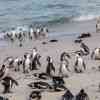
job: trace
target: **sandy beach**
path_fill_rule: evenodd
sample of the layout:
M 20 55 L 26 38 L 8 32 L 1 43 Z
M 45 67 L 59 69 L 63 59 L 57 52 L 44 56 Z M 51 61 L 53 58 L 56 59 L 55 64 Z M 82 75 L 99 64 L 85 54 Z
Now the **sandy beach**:
M 70 74 L 68 78 L 64 78 L 66 85 L 67 88 L 71 90 L 71 92 L 75 95 L 79 92 L 81 88 L 84 88 L 87 93 L 89 96 L 90 100 L 100 100 L 99 83 L 100 85 L 100 71 L 98 70 L 98 66 L 100 66 L 100 61 L 91 60 L 91 53 L 96 47 L 99 48 L 100 46 L 100 33 L 96 33 L 95 30 L 95 24 L 91 24 L 83 23 L 83 26 L 82 26 L 75 31 L 75 28 L 69 31 L 65 31 L 67 30 L 65 27 L 61 29 L 58 28 L 56 32 L 70 32 L 70 33 L 74 31 L 75 33 L 79 32 L 78 33 L 86 32 L 86 31 L 91 33 L 91 37 L 87 38 L 84 38 L 83 41 L 90 49 L 90 54 L 87 56 L 83 57 L 84 60 L 86 64 L 86 71 L 83 73 L 76 73 L 73 71 L 74 61 L 74 57 L 72 54 L 72 57 L 70 61 L 70 65 L 71 70 Z M 41 56 L 40 62 L 42 63 L 41 69 L 37 71 L 38 72 L 45 72 L 47 63 L 46 61 L 46 57 L 50 55 L 53 59 L 55 68 L 56 68 L 56 74 L 58 74 L 58 70 L 60 66 L 60 57 L 61 53 L 65 51 L 66 52 L 71 53 L 74 51 L 80 50 L 80 45 L 73 42 L 77 38 L 74 36 L 60 36 L 58 37 L 51 37 L 47 39 L 35 40 L 28 41 L 30 40 L 28 40 L 24 42 L 23 47 L 19 47 L 17 43 L 13 43 L 13 44 L 9 42 L 7 47 L 1 47 L 0 50 L 0 65 L 2 65 L 5 58 L 9 56 L 17 57 L 21 57 L 23 56 L 25 52 L 31 52 L 34 46 L 35 47 L 37 48 L 39 53 Z M 12 93 L 4 94 L 2 94 L 3 88 L 3 87 L 0 83 L 0 96 L 8 97 L 9 99 L 10 100 L 28 100 L 29 95 L 32 90 L 31 88 L 26 85 L 30 83 L 30 82 L 34 82 L 35 80 L 33 76 L 32 77 L 32 73 L 36 72 L 36 71 L 35 70 L 26 75 L 21 72 L 23 71 L 17 72 L 15 72 L 11 70 L 10 74 L 18 81 L 19 85 L 20 86 L 16 86 L 11 89 Z M 50 92 L 46 91 L 42 93 L 42 100 L 60 100 L 61 96 L 62 95 L 66 92 L 65 91 L 59 92 Z M 49 41 L 51 39 L 56 39 L 59 41 L 54 43 Z M 46 42 L 46 44 L 43 44 L 41 43 Z M 86 29 L 87 26 L 89 26 L 90 27 Z M 54 30 L 52 29 L 52 31 L 56 31 Z M 94 21 L 93 23 L 95 23 Z

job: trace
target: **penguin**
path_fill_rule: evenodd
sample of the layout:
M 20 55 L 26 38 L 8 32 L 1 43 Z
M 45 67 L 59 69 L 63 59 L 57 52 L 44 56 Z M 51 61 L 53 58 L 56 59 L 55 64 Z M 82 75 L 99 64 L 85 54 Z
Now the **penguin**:
M 48 37 L 48 32 L 49 32 L 47 27 L 45 25 L 42 29 L 41 27 L 41 31 L 40 35 L 46 38 Z
M 100 60 L 100 48 L 94 48 L 96 49 L 92 52 L 91 56 L 91 59 Z
M 2 64 L 2 68 L 0 70 L 0 80 L 2 84 L 4 87 L 4 92 L 2 93 L 9 93 L 10 92 L 10 88 L 12 88 L 14 82 L 17 86 L 18 84 L 16 80 L 15 80 L 10 76 L 9 75 L 9 68 L 7 66 L 3 65 Z
M 47 58 L 48 65 L 47 63 L 46 72 L 47 73 L 49 77 L 53 76 L 55 72 L 55 68 L 53 63 L 53 59 L 49 56 Z
M 33 58 L 37 55 L 38 51 L 37 53 L 37 48 L 35 46 L 32 51 L 32 58 L 35 59 Z
M 28 55 L 24 55 L 23 66 L 23 72 L 25 73 L 29 73 L 30 70 L 32 65 L 31 56 L 30 54 L 26 54 Z
M 6 57 L 3 62 L 5 63 L 3 64 L 7 64 L 10 68 L 14 68 L 13 67 L 14 58 L 11 56 L 7 57 Z
M 37 27 L 36 30 L 36 34 L 37 38 L 39 38 L 41 33 L 41 31 L 39 27 Z
M 14 41 L 15 41 L 16 35 L 16 31 L 17 30 L 13 29 L 11 31 L 11 40 Z
M 0 80 L 4 79 L 5 77 L 9 75 L 9 68 L 3 64 L 0 70 Z
M 48 82 L 40 81 L 36 81 L 38 82 L 33 82 L 27 85 L 33 89 L 52 89 L 53 88 Z
M 80 54 L 81 53 L 77 53 L 75 56 L 76 60 L 75 61 L 75 65 L 74 66 L 75 72 L 80 73 L 84 71 L 85 69 L 86 71 L 86 66 L 84 61 Z
M 52 79 L 54 91 L 59 91 L 57 92 L 64 90 L 68 89 L 64 86 L 65 83 L 63 77 L 59 76 L 53 76 Z
M 40 79 L 47 80 L 49 77 L 47 73 L 41 72 L 43 73 L 34 73 L 34 76 Z
M 60 61 L 62 61 L 64 59 L 68 60 L 69 59 L 72 57 L 68 54 L 70 53 L 64 52 L 62 54 L 61 52 Z
M 65 52 L 64 51 L 61 55 L 60 60 L 61 64 L 60 62 L 59 74 L 64 77 L 68 77 L 69 71 L 70 73 L 69 65 L 69 61 L 67 61 L 71 58 L 69 54 Z
M 10 100 L 8 98 L 1 96 L 0 95 L 0 100 Z
M 38 69 L 37 66 L 38 64 L 40 68 L 41 66 L 40 59 L 41 57 L 37 51 L 37 49 L 35 48 L 33 48 L 32 55 L 32 69 L 31 67 L 32 70 L 37 69 Z
M 19 33 L 17 38 L 19 42 L 19 46 L 22 47 L 23 46 L 22 43 L 23 39 L 24 41 L 23 33 L 21 32 Z
M 74 98 L 74 96 L 68 88 L 65 93 L 62 97 L 62 100 L 73 100 Z
M 63 76 L 64 77 L 68 77 L 70 75 L 68 75 L 70 71 L 68 67 L 69 67 L 68 64 L 68 62 L 64 60 L 62 61 L 61 62 L 59 70 L 59 75 Z
M 41 100 L 42 97 L 41 92 L 42 91 L 35 90 L 34 92 L 33 90 L 29 96 L 29 100 L 34 100 L 32 99 Z
M 18 82 L 16 80 L 9 76 L 6 76 L 6 77 L 1 80 L 3 80 L 2 85 L 4 86 L 4 90 L 3 93 L 5 94 L 6 93 L 10 93 L 11 92 L 10 89 L 12 88 L 13 84 L 17 85 L 18 87 Z
M 82 42 L 80 46 L 81 48 L 82 53 L 83 51 L 83 55 L 88 55 L 90 53 L 90 49 L 89 48 L 86 44 Z
M 97 19 L 96 28 L 96 32 L 99 32 L 100 30 L 100 18 Z
M 29 34 L 29 39 L 31 39 L 32 41 L 33 37 L 34 31 L 32 27 L 30 27 Z
M 13 67 L 14 65 L 14 70 L 16 71 L 20 71 L 20 66 L 22 63 L 23 62 L 21 58 L 16 57 L 14 60 Z
M 81 89 L 79 93 L 76 95 L 75 100 L 89 100 L 89 96 L 88 95 L 84 90 L 85 89 Z
M 35 59 L 32 59 L 32 70 L 37 69 L 39 68 L 37 66 L 39 65 L 40 68 L 41 66 L 40 60 L 41 56 L 39 54 L 35 54 L 37 55 L 33 58 Z

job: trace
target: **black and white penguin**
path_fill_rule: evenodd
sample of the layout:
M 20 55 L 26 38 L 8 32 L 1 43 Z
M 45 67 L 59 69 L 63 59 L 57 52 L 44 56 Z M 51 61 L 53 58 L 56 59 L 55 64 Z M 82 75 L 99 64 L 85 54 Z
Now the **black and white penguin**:
M 10 32 L 11 34 L 11 38 L 10 36 L 11 40 L 15 41 L 16 37 L 16 31 L 14 27 Z
M 40 27 L 37 27 L 36 29 L 36 33 L 37 39 L 40 38 L 41 31 Z
M 75 56 L 76 60 L 75 61 L 75 65 L 74 66 L 75 72 L 80 73 L 84 71 L 85 69 L 86 71 L 86 66 L 84 61 L 80 54 L 81 53 L 77 53 Z
M 33 90 L 29 96 L 29 100 L 33 100 L 33 99 L 37 100 L 41 100 L 42 97 L 41 92 L 42 91 L 37 91 L 39 90 L 35 91 L 37 90 L 34 91 Z
M 1 96 L 0 95 L 0 100 L 10 100 L 8 98 Z
M 31 39 L 33 39 L 34 31 L 32 27 L 32 25 L 29 30 L 29 39 L 33 40 Z
M 60 61 L 61 61 L 65 59 L 66 60 L 70 59 L 72 57 L 68 54 L 70 53 L 64 52 L 63 52 L 60 57 Z
M 4 86 L 4 90 L 3 93 L 10 93 L 11 91 L 9 90 L 13 87 L 14 83 L 16 85 L 18 85 L 18 82 L 16 80 L 9 76 L 6 76 L 6 77 L 1 80 L 3 80 L 2 85 Z
M 3 63 L 11 68 L 13 68 L 13 66 L 14 58 L 11 56 L 7 57 L 6 57 L 3 62 Z
M 45 26 L 41 28 L 41 32 L 40 35 L 46 38 L 48 37 L 48 32 L 49 32 L 47 27 Z
M 7 66 L 3 65 L 2 64 L 2 68 L 0 70 L 0 80 L 2 84 L 4 87 L 4 92 L 2 93 L 9 93 L 11 88 L 12 88 L 13 84 L 16 83 L 14 84 L 18 85 L 17 81 L 15 80 L 10 76 L 9 75 L 9 68 Z
M 13 64 L 15 72 L 16 71 L 20 71 L 20 67 L 23 62 L 24 61 L 20 58 L 16 57 L 14 60 Z
M 59 74 L 64 77 L 68 77 L 69 71 L 70 73 L 69 65 L 69 61 L 67 61 L 71 58 L 69 54 L 65 52 L 64 51 L 61 55 L 60 60 L 61 62 L 59 70 Z
M 50 76 L 53 76 L 55 72 L 55 68 L 53 63 L 53 59 L 49 56 L 47 58 L 48 65 L 47 63 L 46 74 L 47 72 L 48 76 L 52 77 Z
M 81 89 L 79 93 L 76 95 L 75 100 L 89 100 L 89 96 L 88 95 L 84 90 L 85 89 Z
M 32 65 L 31 56 L 30 54 L 24 54 L 23 67 L 23 72 L 25 73 L 29 73 L 30 70 Z
M 37 69 L 39 68 L 37 66 L 41 67 L 39 66 L 41 66 L 40 59 L 41 57 L 37 51 L 37 49 L 35 48 L 33 48 L 32 53 L 32 69 L 31 67 L 32 70 Z
M 64 77 L 68 77 L 69 75 L 69 73 L 70 71 L 68 67 L 70 67 L 68 65 L 68 61 L 67 63 L 64 59 L 63 62 L 62 60 L 60 66 L 59 71 L 59 75 Z
M 62 97 L 62 100 L 73 100 L 74 98 L 74 96 L 68 88 L 65 93 Z
M 5 39 L 11 40 L 13 43 L 14 40 L 12 38 L 12 33 L 10 32 L 6 32 Z
M 90 53 L 90 49 L 89 48 L 86 44 L 82 42 L 80 46 L 81 48 L 82 53 L 83 51 L 83 55 L 88 55 Z
M 3 64 L 0 70 L 0 80 L 1 80 L 7 76 L 9 75 L 9 68 Z
M 95 51 L 94 49 L 91 55 L 91 58 L 96 60 L 100 60 L 100 48 L 95 48 Z
M 100 17 L 98 18 L 97 19 L 96 28 L 96 32 L 100 32 Z
M 38 52 L 36 47 L 35 46 L 32 50 L 32 56 L 33 60 L 34 58 L 37 54 Z
M 54 76 L 52 77 L 53 87 L 54 91 L 62 91 L 67 89 L 64 84 L 65 84 L 63 77 L 59 76 Z
M 34 73 L 34 75 L 35 77 L 40 79 L 47 80 L 49 77 L 47 73 L 41 72 L 43 73 Z
M 33 89 L 52 89 L 54 87 L 50 86 L 52 85 L 47 82 L 43 81 L 36 81 L 38 82 L 33 82 L 27 85 Z

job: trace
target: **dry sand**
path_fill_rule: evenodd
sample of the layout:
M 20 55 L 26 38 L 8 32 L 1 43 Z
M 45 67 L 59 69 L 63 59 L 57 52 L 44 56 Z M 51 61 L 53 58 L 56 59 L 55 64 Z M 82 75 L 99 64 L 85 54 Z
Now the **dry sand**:
M 20 48 L 17 43 L 12 43 L 14 44 L 9 43 L 7 47 L 4 47 L 0 48 L 0 63 L 2 64 L 3 61 L 6 57 L 11 56 L 16 57 L 23 56 L 25 52 L 31 52 L 33 47 L 36 47 L 41 55 L 42 56 L 41 59 L 42 67 L 41 65 L 40 71 L 45 71 L 46 66 L 47 62 L 46 61 L 46 57 L 49 56 L 53 57 L 55 68 L 56 66 L 56 70 L 59 68 L 60 64 L 60 54 L 65 51 L 70 53 L 72 52 L 80 49 L 80 45 L 74 43 L 75 38 L 71 37 L 58 37 L 58 42 L 54 43 L 49 42 L 49 39 L 32 41 L 25 41 L 23 47 Z M 88 94 L 90 98 L 90 100 L 100 100 L 100 92 L 98 92 L 98 86 L 100 82 L 100 71 L 98 71 L 98 66 L 100 65 L 100 61 L 96 61 L 92 60 L 91 59 L 89 54 L 88 56 L 84 57 L 87 69 L 84 73 L 78 74 L 73 71 L 74 59 L 74 57 L 73 56 L 70 62 L 70 68 L 72 69 L 72 73 L 71 71 L 69 78 L 64 78 L 64 79 L 66 83 L 66 87 L 71 90 L 74 95 L 75 95 L 79 92 L 81 88 L 84 88 L 85 90 Z M 24 75 L 21 71 L 19 72 L 13 72 L 13 70 L 10 74 L 18 81 L 19 85 L 12 88 L 12 93 L 7 94 L 3 95 L 2 93 L 3 89 L 3 87 L 0 83 L 0 95 L 6 97 L 11 98 L 8 100 L 28 100 L 28 97 L 30 93 L 30 91 L 32 91 L 27 85 L 28 83 L 33 82 L 34 82 L 34 77 L 32 76 L 32 72 L 28 75 Z M 87 44 L 91 51 L 91 53 L 93 49 L 97 47 L 100 47 L 100 33 L 95 33 L 93 32 L 91 37 L 89 38 L 83 39 L 84 43 Z M 43 92 L 42 95 L 42 100 L 60 100 L 61 95 L 66 91 L 62 91 L 64 92 Z M 44 42 L 44 41 L 48 43 L 44 45 L 41 43 Z M 57 70 L 56 73 L 57 75 Z M 33 72 L 35 72 L 34 70 Z

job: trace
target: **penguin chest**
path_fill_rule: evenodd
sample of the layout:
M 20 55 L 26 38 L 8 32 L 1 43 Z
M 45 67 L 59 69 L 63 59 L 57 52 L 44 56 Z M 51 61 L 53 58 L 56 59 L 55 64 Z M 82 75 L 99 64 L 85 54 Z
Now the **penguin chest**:
M 33 29 L 30 29 L 30 33 L 33 33 L 34 32 Z
M 30 34 L 31 38 L 33 35 L 32 31 Z
M 28 68 L 29 67 L 31 63 L 30 59 L 26 59 L 25 64 Z
M 32 54 L 33 58 L 34 59 L 37 54 L 37 52 L 33 52 L 33 56 Z
M 82 66 L 83 64 L 83 59 L 82 58 L 78 58 L 78 66 Z
M 18 60 L 17 58 L 14 62 L 14 66 L 17 66 L 18 64 Z
M 98 48 L 96 51 L 95 49 L 95 57 L 100 57 L 100 53 Z
M 67 74 L 67 72 L 68 72 L 65 64 L 62 64 L 62 68 L 61 71 L 63 74 Z

